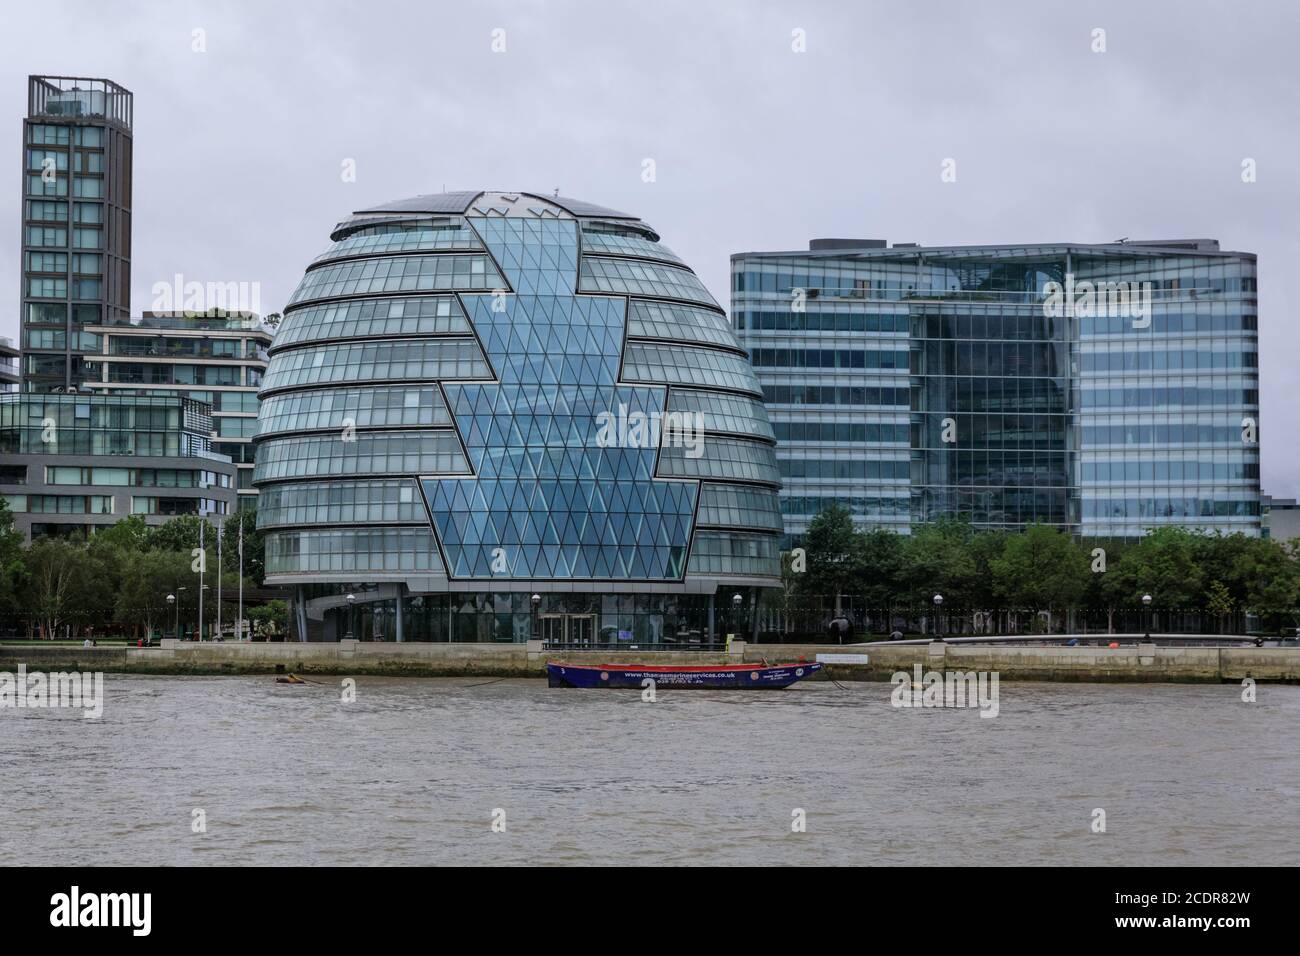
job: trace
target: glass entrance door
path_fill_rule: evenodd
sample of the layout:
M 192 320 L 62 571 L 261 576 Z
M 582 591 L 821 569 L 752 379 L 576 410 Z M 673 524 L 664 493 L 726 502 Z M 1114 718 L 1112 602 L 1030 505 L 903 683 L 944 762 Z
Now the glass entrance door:
M 568 615 L 569 633 L 569 642 L 575 644 L 592 644 L 595 639 L 595 615 L 587 614 L 583 615 Z
M 565 644 L 565 614 L 546 613 L 539 616 L 540 636 L 542 641 L 549 644 Z
M 585 614 L 543 613 L 539 617 L 541 640 L 549 644 L 562 644 L 579 645 L 595 643 L 595 614 Z

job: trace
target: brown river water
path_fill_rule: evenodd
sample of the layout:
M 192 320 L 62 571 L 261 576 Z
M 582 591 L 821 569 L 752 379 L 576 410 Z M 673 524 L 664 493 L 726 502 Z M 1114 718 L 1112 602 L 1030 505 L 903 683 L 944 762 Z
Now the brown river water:
M 301 686 L 275 685 L 270 677 L 149 677 L 105 674 L 103 717 L 86 721 L 79 711 L 0 709 L 0 865 L 471 864 L 893 864 L 1294 865 L 1300 862 L 1300 686 L 1260 685 L 1255 703 L 1244 703 L 1238 686 L 1002 683 L 997 718 L 981 718 L 977 709 L 897 709 L 888 684 L 818 682 L 767 692 L 662 690 L 651 704 L 637 691 L 554 690 L 534 680 L 357 678 L 355 702 L 343 703 L 339 680 Z M 1097 808 L 1105 810 L 1106 833 L 1091 832 Z M 791 832 L 796 810 L 803 810 L 807 832 Z M 207 832 L 193 833 L 196 809 L 202 811 Z M 504 811 L 504 833 L 492 830 L 497 810 Z

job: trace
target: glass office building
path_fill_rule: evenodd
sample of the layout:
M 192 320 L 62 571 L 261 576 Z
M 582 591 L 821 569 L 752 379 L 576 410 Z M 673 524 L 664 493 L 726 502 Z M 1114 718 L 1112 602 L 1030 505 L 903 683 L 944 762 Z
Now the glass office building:
M 786 533 L 796 539 L 827 504 L 843 503 L 862 525 L 901 529 L 945 515 L 965 517 L 980 527 L 1018 529 L 1036 521 L 1092 537 L 1133 538 L 1160 524 L 1260 534 L 1256 262 L 1253 254 L 1221 251 L 1213 239 L 1071 245 L 928 247 L 871 240 L 813 240 L 808 251 L 743 253 L 732 256 L 732 319 L 740 340 L 750 351 L 777 439 Z
M 779 584 L 779 483 L 773 437 L 756 378 L 722 308 L 652 227 L 632 216 L 576 200 L 527 193 L 460 192 L 423 196 L 359 211 L 338 225 L 286 306 L 261 389 L 255 473 L 269 584 L 295 586 L 295 624 L 305 639 L 526 641 L 533 633 L 554 644 L 702 644 L 719 634 L 749 631 L 759 589 Z
M 22 266 L 21 310 L 23 390 L 41 392 L 77 389 L 87 376 L 83 356 L 98 351 L 101 336 L 88 328 L 109 321 L 125 320 L 129 315 L 131 240 L 133 98 L 131 92 L 107 79 L 31 75 L 28 84 L 28 111 L 23 127 Z

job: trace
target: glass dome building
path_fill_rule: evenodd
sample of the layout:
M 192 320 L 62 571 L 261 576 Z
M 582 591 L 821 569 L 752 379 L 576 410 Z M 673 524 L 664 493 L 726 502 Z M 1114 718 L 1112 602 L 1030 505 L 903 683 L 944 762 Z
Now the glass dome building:
M 554 644 L 688 644 L 752 628 L 759 589 L 779 585 L 781 519 L 773 435 L 755 376 L 722 308 L 652 227 L 632 216 L 580 201 L 526 193 L 454 192 L 423 196 L 360 210 L 334 228 L 329 248 L 313 261 L 284 311 L 260 393 L 255 476 L 268 584 L 293 586 L 297 636 L 314 640 L 524 641 L 534 634 Z

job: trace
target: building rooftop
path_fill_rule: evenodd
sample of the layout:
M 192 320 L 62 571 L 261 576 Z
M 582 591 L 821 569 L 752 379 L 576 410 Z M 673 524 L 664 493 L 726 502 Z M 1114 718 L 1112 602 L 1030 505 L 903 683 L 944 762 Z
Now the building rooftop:
M 1040 258 L 1068 254 L 1093 257 L 1120 256 L 1164 257 L 1182 255 L 1256 258 L 1254 253 L 1221 250 L 1218 240 L 1206 238 L 1147 240 L 1124 239 L 1102 243 L 1049 243 L 928 246 L 916 243 L 896 243 L 889 247 L 885 240 L 869 239 L 818 238 L 810 240 L 808 250 L 752 251 L 733 254 L 731 259 L 761 257 L 830 258 L 864 258 L 893 260 L 983 258 L 994 256 L 1001 258 Z
M 638 217 L 582 200 L 537 192 L 502 190 L 467 190 L 426 194 L 365 207 L 354 211 L 353 215 L 339 223 L 332 232 L 331 238 L 336 240 L 359 228 L 413 215 L 509 215 L 511 207 L 518 203 L 521 208 L 546 208 L 562 213 L 561 217 L 625 220 L 633 223 L 640 222 Z
M 28 117 L 59 120 L 100 119 L 116 124 L 129 132 L 133 121 L 133 96 L 130 91 L 110 80 L 99 78 L 33 75 L 29 79 Z
M 257 332 L 267 336 L 273 335 L 271 330 L 265 327 L 257 314 L 250 312 L 229 312 L 215 310 L 203 313 L 173 312 L 145 312 L 140 316 L 129 318 L 109 318 L 92 324 L 96 327 L 145 330 L 181 330 L 244 331 Z

